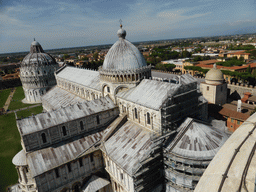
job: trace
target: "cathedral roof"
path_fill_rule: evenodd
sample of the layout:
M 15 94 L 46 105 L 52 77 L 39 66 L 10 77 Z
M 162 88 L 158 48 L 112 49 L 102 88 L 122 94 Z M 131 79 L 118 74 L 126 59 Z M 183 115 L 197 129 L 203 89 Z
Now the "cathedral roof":
M 119 39 L 109 50 L 104 60 L 103 67 L 101 67 L 105 70 L 114 70 L 119 71 L 117 70 L 123 71 L 133 69 L 135 69 L 147 66 L 146 62 L 143 56 L 140 52 L 132 43 L 125 39 L 126 33 L 125 29 L 119 29 L 117 33 Z
M 99 72 L 97 71 L 82 69 L 81 68 L 69 67 L 67 66 L 57 73 L 57 77 L 61 78 L 70 82 L 78 84 L 94 90 L 101 91 L 100 80 Z
M 27 160 L 29 167 L 31 171 L 32 177 L 34 177 L 50 170 L 60 166 L 75 159 L 80 157 L 80 155 L 84 153 L 91 148 L 97 143 L 101 140 L 103 132 L 104 131 L 97 133 L 84 137 L 80 139 L 75 140 L 75 141 L 60 145 L 57 145 L 53 147 L 50 147 L 32 152 L 31 153 L 27 153 Z
M 130 175 L 133 175 L 135 170 L 137 170 L 140 166 L 140 161 L 147 157 L 151 151 L 151 148 L 153 144 L 150 138 L 150 131 L 131 121 L 128 121 L 118 130 L 106 141 L 104 143 L 105 150 L 109 157 L 119 166 Z M 116 126 L 116 124 L 114 123 L 107 128 L 111 130 L 111 126 Z
M 18 129 L 19 129 L 21 135 L 24 135 L 29 134 L 35 132 L 44 130 L 50 127 L 64 123 L 87 116 L 106 110 L 112 109 L 116 107 L 112 100 L 107 96 L 108 97 L 103 97 L 99 99 L 90 101 L 85 101 L 84 103 L 80 103 L 76 104 L 63 108 L 61 108 L 55 111 L 51 111 L 44 113 L 38 114 L 34 116 L 26 118 L 19 120 L 17 120 Z
M 176 156 L 187 159 L 202 160 L 211 160 L 229 137 L 224 133 L 211 126 L 201 122 L 199 122 L 191 118 L 187 118 L 179 128 L 178 127 L 179 132 L 178 134 L 168 147 L 165 149 Z
M 30 48 L 30 52 L 23 60 L 21 64 L 21 67 L 26 66 L 31 66 L 36 65 L 34 66 L 42 65 L 46 65 L 57 64 L 54 58 L 49 54 L 44 52 L 43 48 L 41 46 L 37 41 L 33 41 L 31 44 Z
M 136 87 L 128 90 L 129 91 L 118 92 L 117 97 L 125 100 L 133 102 L 152 109 L 159 110 L 167 98 L 172 95 L 176 93 L 174 92 L 182 85 L 178 84 L 175 84 L 167 82 L 156 81 L 156 80 L 143 79 L 141 83 Z
M 42 97 L 42 102 L 47 111 L 52 110 L 56 110 L 62 107 L 67 107 L 67 106 L 76 104 L 80 102 L 81 103 L 85 101 L 86 100 L 82 98 L 61 88 L 57 86 L 56 86 L 50 90 L 44 95 Z

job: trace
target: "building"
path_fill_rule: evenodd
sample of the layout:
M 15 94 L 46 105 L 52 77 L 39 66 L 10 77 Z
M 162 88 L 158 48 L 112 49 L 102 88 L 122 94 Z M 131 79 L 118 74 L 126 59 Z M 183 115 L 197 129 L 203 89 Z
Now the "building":
M 240 59 L 242 57 L 246 60 L 248 60 L 250 55 L 250 53 L 245 53 L 245 51 L 237 51 L 235 52 L 231 52 L 227 53 L 227 57 L 229 58 L 230 57 L 237 57 L 237 59 Z
M 218 105 L 222 105 L 226 103 L 227 97 L 227 85 L 225 81 L 222 73 L 221 70 L 217 69 L 216 64 L 214 64 L 214 67 L 206 73 L 206 75 L 205 82 L 202 82 L 200 85 L 200 90 L 205 98 L 207 99 L 209 103 L 217 104 Z
M 25 103 L 40 103 L 41 101 L 41 96 L 45 94 L 47 90 L 49 90 L 52 86 L 56 85 L 56 81 L 55 79 L 54 72 L 58 67 L 58 65 L 53 57 L 49 54 L 45 53 L 43 49 L 40 44 L 36 41 L 33 41 L 30 47 L 30 52 L 23 60 L 20 67 L 20 79 L 22 83 L 23 91 L 24 89 L 25 99 L 23 99 L 24 104 Z
M 126 31 L 121 27 L 117 33 L 119 39 L 110 49 L 105 58 L 103 66 L 97 71 L 65 66 L 56 71 L 55 75 L 57 84 L 42 97 L 43 113 L 23 119 L 17 119 L 17 126 L 21 136 L 22 149 L 13 159 L 13 163 L 16 167 L 19 177 L 19 183 L 11 187 L 9 191 L 61 192 L 76 191 L 116 191 L 120 192 L 147 191 L 164 191 L 166 187 L 166 180 L 163 152 L 165 146 L 165 141 L 173 140 L 181 125 L 187 117 L 202 120 L 207 120 L 207 101 L 197 89 L 197 82 L 191 75 L 187 74 L 174 78 L 171 82 L 156 81 L 151 79 L 151 67 L 146 65 L 145 59 L 134 45 L 125 39 Z
M 176 70 L 180 70 L 181 72 L 184 64 L 183 63 L 190 58 L 182 58 L 180 59 L 175 59 L 163 61 L 160 62 L 163 64 L 173 64 L 177 67 L 173 68 Z

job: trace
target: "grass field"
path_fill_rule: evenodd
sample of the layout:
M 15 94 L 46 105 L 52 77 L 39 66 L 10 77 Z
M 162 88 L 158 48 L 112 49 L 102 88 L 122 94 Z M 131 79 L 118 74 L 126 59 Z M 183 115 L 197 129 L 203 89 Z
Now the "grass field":
M 12 158 L 21 150 L 20 137 L 18 130 L 16 126 L 16 122 L 14 113 L 9 113 L 11 114 L 1 115 L 0 118 L 0 191 L 2 192 L 6 191 L 7 186 L 14 184 L 18 182 L 18 177 L 17 172 L 14 165 L 12 163 Z
M 23 118 L 28 117 L 33 115 L 31 114 L 37 115 L 35 114 L 42 113 L 43 109 L 43 108 L 42 106 L 38 106 L 33 108 L 32 108 L 16 112 L 18 118 L 22 118 L 21 117 Z
M 31 104 L 26 104 L 22 103 L 22 99 L 24 99 L 25 98 L 24 93 L 22 86 L 18 86 L 20 87 L 16 87 L 16 90 L 14 94 L 11 102 L 8 109 L 11 110 L 13 110 L 23 108 L 29 106 L 31 106 Z
M 11 89 L 6 89 L 4 90 L 0 90 L 0 108 L 4 108 L 3 107 L 11 91 Z

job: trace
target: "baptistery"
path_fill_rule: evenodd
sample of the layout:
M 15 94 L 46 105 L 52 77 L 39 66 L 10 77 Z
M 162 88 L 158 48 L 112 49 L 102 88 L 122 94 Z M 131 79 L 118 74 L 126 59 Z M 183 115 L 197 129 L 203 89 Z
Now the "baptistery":
M 30 48 L 30 52 L 23 60 L 21 64 L 20 71 L 20 77 L 22 84 L 25 96 L 25 99 L 23 99 L 24 104 L 25 103 L 40 103 L 41 101 L 41 96 L 45 94 L 47 90 L 49 90 L 52 86 L 56 85 L 56 80 L 54 75 L 54 71 L 58 68 L 58 65 L 54 58 L 49 54 L 44 52 L 43 48 L 42 47 L 38 42 L 34 40 L 31 44 Z

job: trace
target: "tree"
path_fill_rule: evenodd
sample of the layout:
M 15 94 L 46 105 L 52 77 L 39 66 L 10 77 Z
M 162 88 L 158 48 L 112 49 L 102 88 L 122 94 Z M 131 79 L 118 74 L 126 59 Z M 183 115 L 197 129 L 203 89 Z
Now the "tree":
M 250 64 L 247 68 L 246 72 L 250 74 L 251 74 L 252 71 L 251 70 Z
M 172 70 L 177 67 L 176 66 L 175 64 L 165 64 L 165 67 L 166 71 L 174 71 Z
M 97 60 L 98 58 L 98 52 L 96 52 L 98 51 L 94 52 L 93 56 L 94 60 Z
M 191 57 L 191 53 L 187 51 L 183 51 L 181 55 L 182 58 L 187 58 Z
M 64 54 L 63 58 L 64 60 L 70 57 L 70 55 L 66 54 Z

